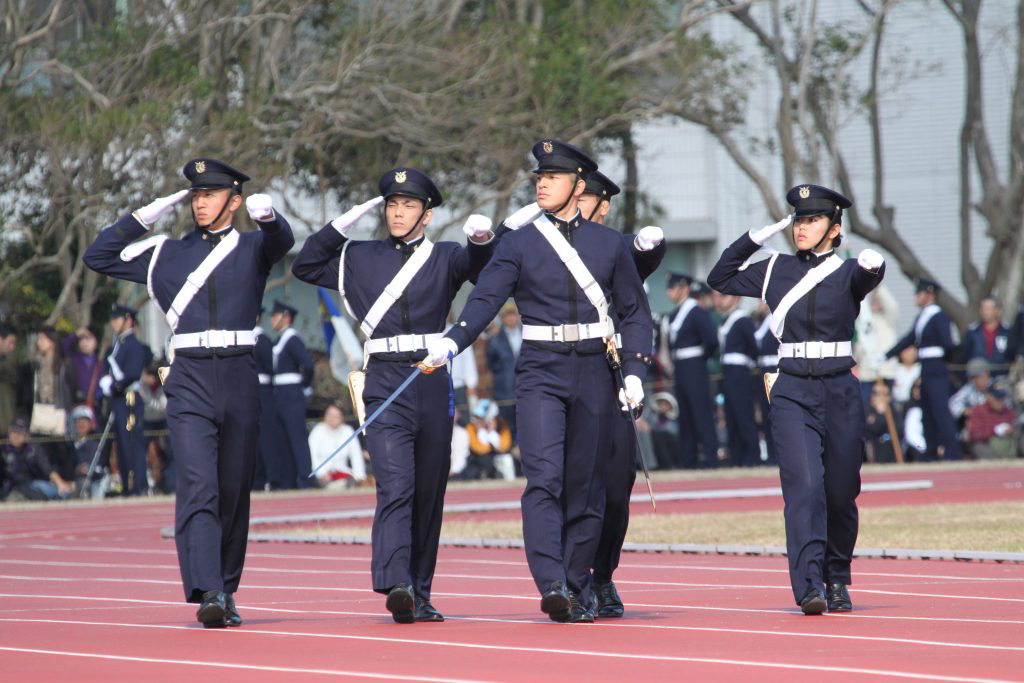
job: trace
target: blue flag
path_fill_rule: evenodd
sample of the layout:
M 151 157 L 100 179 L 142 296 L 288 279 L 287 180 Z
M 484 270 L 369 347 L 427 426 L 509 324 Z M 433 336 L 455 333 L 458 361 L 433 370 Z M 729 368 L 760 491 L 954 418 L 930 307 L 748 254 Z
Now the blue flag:
M 322 287 L 318 287 L 320 302 L 319 306 L 325 337 L 325 346 L 328 357 L 330 357 L 332 344 L 335 336 L 335 331 L 332 318 L 340 316 L 340 312 L 332 300 L 327 289 Z

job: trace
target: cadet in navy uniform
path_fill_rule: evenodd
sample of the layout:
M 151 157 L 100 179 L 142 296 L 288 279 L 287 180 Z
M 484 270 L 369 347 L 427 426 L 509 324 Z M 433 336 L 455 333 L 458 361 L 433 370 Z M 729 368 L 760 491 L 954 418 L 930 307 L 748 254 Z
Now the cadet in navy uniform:
M 114 342 L 106 357 L 107 372 L 98 383 L 104 395 L 110 398 L 110 408 L 113 414 L 117 446 L 117 462 L 123 486 L 123 495 L 146 495 L 149 489 L 147 474 L 145 441 L 143 435 L 143 418 L 144 406 L 138 390 L 142 371 L 146 364 L 146 349 L 134 334 L 135 310 L 127 306 L 114 304 L 110 324 L 114 336 Z
M 771 436 L 771 418 L 770 403 L 764 388 L 764 378 L 766 374 L 777 372 L 779 359 L 778 355 L 779 341 L 770 331 L 770 309 L 762 302 L 759 307 L 764 317 L 755 334 L 758 350 L 757 364 L 759 371 L 758 379 L 754 390 L 758 398 L 762 420 L 761 431 L 765 440 L 767 452 L 767 464 L 778 465 L 778 456 L 774 441 Z
M 260 424 L 259 457 L 256 461 L 253 490 L 276 489 L 284 488 L 284 482 L 277 463 L 282 454 L 283 448 L 278 440 L 279 436 L 272 384 L 273 368 L 273 343 L 261 325 L 264 310 L 261 306 L 257 318 L 257 324 L 253 331 L 256 339 L 253 351 L 253 355 L 260 387 Z
M 167 398 L 167 420 L 177 468 L 175 536 L 186 601 L 200 604 L 196 617 L 208 628 L 241 625 L 234 598 L 243 568 L 248 531 L 250 490 L 259 438 L 259 384 L 252 351 L 255 341 L 254 328 L 269 270 L 295 243 L 289 225 L 273 208 L 269 195 L 254 194 L 246 200 L 247 210 L 260 230 L 242 233 L 232 227 L 235 212 L 241 207 L 242 184 L 250 178 L 223 162 L 201 157 L 185 164 L 184 174 L 192 186 L 141 208 L 103 230 L 84 255 L 86 265 L 99 272 L 148 286 L 152 298 L 163 310 L 174 333 L 170 345 L 175 354 L 164 387 Z M 179 241 L 162 235 L 132 243 L 189 194 L 196 228 Z
M 728 438 L 729 458 L 733 466 L 749 467 L 760 463 L 758 433 L 754 412 L 754 374 L 758 353 L 754 324 L 748 312 L 739 307 L 740 299 L 736 296 L 715 292 L 715 306 L 724 321 L 718 331 L 721 351 L 720 359 L 722 376 L 721 391 L 724 397 L 724 408 Z
M 923 460 L 936 460 L 941 452 L 943 460 L 958 460 L 962 456 L 954 420 L 948 406 L 951 393 L 950 375 L 946 362 L 947 355 L 953 352 L 956 346 L 952 336 L 950 319 L 935 302 L 940 287 L 936 282 L 922 277 L 916 284 L 916 301 L 921 310 L 912 329 L 886 353 L 886 358 L 892 358 L 911 346 L 916 346 L 921 367 L 921 403 L 924 431 L 927 450 Z
M 306 395 L 312 382 L 314 370 L 313 362 L 302 339 L 291 326 L 298 312 L 296 308 L 275 299 L 271 319 L 272 328 L 280 335 L 272 349 L 274 409 L 277 417 L 276 426 L 278 433 L 277 444 L 280 454 L 273 469 L 273 476 L 270 480 L 271 488 L 316 488 L 316 480 L 310 477 L 311 461 L 306 424 Z
M 622 411 L 619 419 L 612 419 L 612 435 L 607 444 L 610 450 L 607 475 L 605 509 L 600 540 L 595 556 L 592 573 L 593 589 L 597 599 L 597 616 L 603 618 L 618 618 L 623 616 L 624 606 L 611 576 L 618 565 L 629 522 L 629 502 L 637 473 L 637 442 L 629 415 Z M 645 226 L 636 235 L 623 233 L 622 238 L 627 245 L 642 281 L 646 280 L 659 266 L 667 250 L 662 229 L 656 226 Z M 620 193 L 620 188 L 600 171 L 595 171 L 587 176 L 584 191 L 579 200 L 579 210 L 587 220 L 603 225 L 611 206 L 611 199 Z M 634 354 L 649 355 L 651 348 L 621 351 L 626 355 Z
M 399 167 L 386 172 L 377 183 L 381 196 L 352 208 L 307 240 L 292 266 L 296 277 L 312 284 L 338 289 L 349 312 L 369 339 L 364 346 L 364 357 L 368 358 L 363 398 L 369 415 L 408 377 L 413 364 L 421 359 L 429 341 L 440 338 L 454 297 L 466 280 L 474 280 L 493 253 L 493 235 L 489 218 L 472 215 L 463 228 L 470 241 L 466 248 L 454 242 L 431 242 L 424 233 L 443 197 L 429 177 L 413 168 Z M 372 531 L 372 583 L 374 591 L 387 595 L 386 606 L 397 623 L 442 622 L 444 617 L 430 604 L 431 585 L 436 563 L 444 496 L 449 471 L 454 401 L 449 373 L 445 370 L 419 376 L 365 431 L 377 488 L 377 505 Z M 361 216 L 383 202 L 389 238 L 356 242 L 345 236 Z M 401 288 L 399 280 L 414 272 Z
M 650 309 L 627 242 L 620 233 L 582 218 L 577 206 L 587 175 L 597 169 L 593 161 L 577 148 L 562 142 L 547 140 L 534 145 L 537 205 L 544 210 L 543 216 L 530 216 L 533 206 L 512 215 L 503 224 L 512 231 L 503 236 L 457 323 L 443 339 L 430 342 L 426 364 L 437 366 L 466 347 L 485 329 L 508 297 L 512 294 L 522 316 L 524 342 L 517 365 L 517 415 L 522 465 L 528 483 L 521 499 L 526 556 L 541 599 L 541 610 L 555 621 L 591 622 L 595 619 L 591 569 L 601 532 L 606 493 L 605 480 L 609 450 L 601 446 L 612 438 L 611 426 L 616 418 L 616 379 L 605 358 L 606 338 L 620 331 L 625 388 L 619 395 L 631 406 L 638 405 L 643 396 L 642 381 L 653 337 Z M 552 244 L 570 245 L 582 263 L 598 286 L 582 290 Z M 602 321 L 592 300 L 612 300 L 621 327 L 615 331 L 606 314 Z
M 708 312 L 698 305 L 692 288 L 697 284 L 690 275 L 683 273 L 670 273 L 667 283 L 669 299 L 678 305 L 663 321 L 663 332 L 666 336 L 673 363 L 675 395 L 679 406 L 678 416 L 680 451 L 676 466 L 695 469 L 700 463 L 698 456 L 698 443 L 704 456 L 703 465 L 713 467 L 717 463 L 719 444 L 716 428 L 707 360 L 717 352 L 719 343 L 716 327 Z
M 842 210 L 852 203 L 837 192 L 813 184 L 793 187 L 786 196 L 795 213 L 778 223 L 744 234 L 725 250 L 707 279 L 712 288 L 731 294 L 761 298 L 773 311 L 772 332 L 782 339 L 779 349 L 779 376 L 771 391 L 772 434 L 780 461 L 780 477 L 784 496 L 788 562 L 794 598 L 806 615 L 852 609 L 847 587 L 851 582 L 850 566 L 858 528 L 856 498 L 860 490 L 860 469 L 864 452 L 865 415 L 858 382 L 853 375 L 852 338 L 861 300 L 881 281 L 885 267 L 881 255 L 867 248 L 855 260 L 843 260 L 834 253 L 840 240 Z M 772 236 L 792 224 L 797 255 L 777 255 L 742 268 L 743 264 Z

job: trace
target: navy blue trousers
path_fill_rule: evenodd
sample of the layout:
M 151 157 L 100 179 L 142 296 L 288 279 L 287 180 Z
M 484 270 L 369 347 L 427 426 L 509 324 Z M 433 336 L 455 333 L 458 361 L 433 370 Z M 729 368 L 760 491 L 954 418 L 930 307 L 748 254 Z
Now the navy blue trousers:
M 143 433 L 144 404 L 137 391 L 134 395 L 134 407 L 128 407 L 124 396 L 113 397 L 111 401 L 111 409 L 114 415 L 114 425 L 117 448 L 117 462 L 122 482 L 124 495 L 146 495 L 149 489 L 147 476 L 146 453 L 146 443 Z M 132 430 L 127 429 L 130 414 L 135 416 Z
M 722 390 L 725 401 L 725 415 L 731 464 L 735 466 L 752 466 L 760 464 L 760 454 L 757 425 L 754 414 L 754 376 L 749 367 L 737 365 L 722 365 Z
M 249 520 L 250 491 L 259 441 L 259 386 L 253 358 L 248 355 L 202 358 L 176 357 L 164 388 L 167 399 L 167 419 L 177 470 L 175 521 L 175 538 L 186 600 L 199 603 L 203 592 L 217 589 L 233 594 L 238 588 L 245 557 Z
M 719 443 L 715 423 L 714 405 L 706 359 L 702 358 L 693 358 L 674 362 L 674 376 L 675 392 L 679 409 L 678 422 L 679 428 L 680 456 L 676 463 L 676 467 L 693 468 L 698 467 L 698 441 L 707 464 L 712 466 L 717 463 L 717 454 Z
M 283 455 L 277 460 L 278 476 L 288 483 L 281 488 L 311 488 L 317 485 L 314 478 L 310 478 L 311 468 L 311 457 L 308 442 L 308 433 L 306 427 L 306 399 L 301 385 L 292 385 L 278 386 L 274 388 L 274 406 L 278 418 L 276 426 L 278 433 L 276 440 Z
M 538 590 L 543 594 L 554 580 L 564 581 L 588 605 L 592 599 L 591 570 L 601 533 L 606 494 L 605 481 L 609 451 L 606 445 L 611 436 L 611 420 L 615 419 L 616 385 L 603 354 L 586 355 L 562 354 L 524 344 L 517 365 L 517 413 L 522 466 L 528 483 L 521 499 L 525 548 L 529 566 Z
M 620 409 L 619 414 L 611 419 L 610 455 L 607 467 L 605 507 L 600 539 L 593 564 L 593 580 L 602 583 L 610 581 L 614 571 L 618 566 L 629 523 L 629 502 L 637 475 L 636 456 L 636 438 L 628 415 Z
M 372 585 L 375 592 L 386 593 L 399 582 L 408 581 L 418 596 L 429 600 L 437 557 L 444 498 L 449 470 L 453 421 L 453 396 L 449 372 L 444 367 L 430 374 L 418 376 L 366 430 L 371 466 L 376 479 L 377 502 L 372 531 Z M 371 360 L 367 369 L 364 401 L 368 416 L 413 372 L 411 364 Z
M 921 375 L 921 395 L 923 426 L 927 450 L 924 456 L 924 460 L 936 460 L 938 456 L 938 446 L 943 446 L 943 460 L 961 460 L 961 450 L 954 419 L 949 409 L 949 402 L 951 391 L 949 375 L 944 368 L 941 373 Z
M 759 373 L 754 390 L 757 394 L 762 420 L 760 427 L 760 432 L 764 437 L 766 445 L 768 459 L 766 464 L 773 465 L 778 465 L 778 453 L 774 441 L 771 436 L 771 418 L 770 403 L 764 390 L 764 375 L 768 372 L 773 372 L 775 368 L 762 368 Z
M 260 425 L 259 452 L 266 484 L 273 490 L 289 489 L 295 487 L 295 467 L 290 454 L 290 450 L 285 443 L 283 433 L 278 416 L 273 387 L 269 385 L 260 385 Z
M 779 456 L 780 476 L 785 505 L 784 511 L 789 569 L 794 598 L 797 603 L 813 588 L 820 588 L 829 583 L 851 584 L 850 566 L 858 531 L 858 513 L 855 500 L 860 491 L 860 470 L 864 452 L 865 415 L 858 382 L 850 372 L 823 377 L 802 377 L 781 373 L 773 388 L 771 402 L 772 435 Z

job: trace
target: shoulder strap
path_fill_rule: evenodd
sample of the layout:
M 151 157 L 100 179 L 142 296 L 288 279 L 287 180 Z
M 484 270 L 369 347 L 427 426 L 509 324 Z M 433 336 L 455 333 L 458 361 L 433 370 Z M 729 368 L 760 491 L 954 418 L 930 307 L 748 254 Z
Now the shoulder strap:
M 343 246 L 340 254 L 338 267 L 339 271 L 338 282 L 338 290 L 344 306 L 349 315 L 353 320 L 357 320 L 345 295 L 344 274 L 345 258 L 347 249 L 353 240 L 346 240 Z
M 739 319 L 748 315 L 743 309 L 737 308 L 726 319 L 719 331 L 720 337 L 720 342 L 724 348 L 725 339 L 733 326 Z
M 914 327 L 915 339 L 915 344 L 920 344 L 921 336 L 925 327 L 928 323 L 941 309 L 937 304 L 930 304 L 923 309 L 919 315 Z
M 412 279 L 428 260 L 432 252 L 433 244 L 429 239 L 425 238 L 423 244 L 415 250 L 413 254 L 384 289 L 360 323 L 360 327 L 367 339 L 371 338 L 373 332 L 391 306 L 400 298 Z
M 774 335 L 781 340 L 785 322 L 785 318 L 789 311 L 796 302 L 805 296 L 828 276 L 837 270 L 845 262 L 838 255 L 832 254 L 822 263 L 810 269 L 792 289 L 783 297 L 778 306 L 771 314 L 771 328 Z
M 543 214 L 533 222 L 543 237 L 547 240 L 583 291 L 587 298 L 597 311 L 601 322 L 608 322 L 608 304 L 601 286 L 594 278 L 576 251 Z M 607 328 L 611 330 L 610 323 Z
M 696 300 L 689 296 L 686 301 L 681 305 L 679 310 L 673 318 L 669 328 L 669 339 L 671 343 L 673 341 L 690 313 L 697 304 Z
M 203 260 L 196 269 L 189 274 L 181 289 L 175 297 L 165 315 L 171 331 L 175 331 L 181 316 L 194 297 L 206 282 L 216 267 L 237 247 L 240 238 L 237 230 L 231 230 Z
M 779 252 L 775 252 L 770 258 L 766 271 L 762 289 L 761 301 L 766 304 L 766 297 L 768 285 L 775 263 L 779 255 Z
M 278 340 L 272 348 L 272 361 L 273 367 L 276 373 L 279 356 L 280 356 L 291 337 L 296 336 L 296 331 L 290 327 L 283 332 Z

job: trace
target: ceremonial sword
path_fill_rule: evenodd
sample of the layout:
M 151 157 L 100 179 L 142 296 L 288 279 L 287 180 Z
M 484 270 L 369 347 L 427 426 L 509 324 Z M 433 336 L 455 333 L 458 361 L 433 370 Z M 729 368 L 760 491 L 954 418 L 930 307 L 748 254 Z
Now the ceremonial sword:
M 407 377 L 391 395 L 386 398 L 383 402 L 350 436 L 310 473 L 309 478 L 313 478 L 319 470 L 341 451 L 354 439 L 361 433 L 392 403 L 419 374 L 429 374 L 437 369 L 421 362 L 416 364 L 414 371 Z
M 102 454 L 104 444 L 108 436 L 114 420 L 114 411 L 110 409 L 110 413 L 105 427 L 102 433 L 97 446 L 96 451 L 89 465 L 79 498 L 85 497 L 85 491 L 90 488 L 90 482 L 92 474 Z
M 636 420 L 636 416 L 626 400 L 626 409 L 629 414 L 637 448 L 636 453 L 636 458 L 640 463 L 645 479 L 652 505 L 652 507 L 656 512 L 656 500 L 647 466 L 643 457 Z M 622 387 L 624 399 L 625 397 L 625 379 L 617 349 L 613 340 L 608 338 L 606 352 L 609 363 L 616 371 Z

